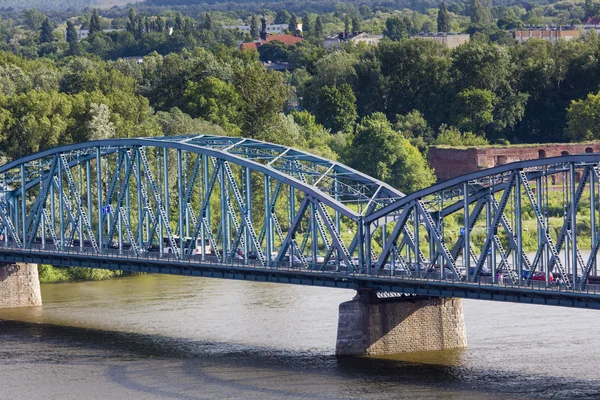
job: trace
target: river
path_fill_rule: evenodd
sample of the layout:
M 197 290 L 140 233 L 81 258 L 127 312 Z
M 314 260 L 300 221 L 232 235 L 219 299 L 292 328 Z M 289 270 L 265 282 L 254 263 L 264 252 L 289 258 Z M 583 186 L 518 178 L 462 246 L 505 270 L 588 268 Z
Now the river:
M 463 300 L 469 347 L 463 351 L 421 353 L 387 358 L 334 358 L 338 305 L 355 295 L 352 291 L 326 288 L 158 275 L 143 275 L 106 281 L 42 285 L 44 307 L 0 310 L 0 400 L 73 399 L 415 399 L 600 399 L 600 311 L 468 300 Z

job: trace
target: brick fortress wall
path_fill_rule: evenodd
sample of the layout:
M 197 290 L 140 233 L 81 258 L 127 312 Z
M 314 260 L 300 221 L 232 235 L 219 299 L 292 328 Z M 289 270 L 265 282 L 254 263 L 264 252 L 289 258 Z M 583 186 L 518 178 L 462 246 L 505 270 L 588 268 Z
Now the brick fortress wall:
M 480 170 L 518 161 L 552 157 L 571 154 L 593 153 L 600 152 L 600 143 L 547 144 L 520 146 L 494 147 L 464 148 L 434 147 L 429 148 L 430 164 L 435 171 L 436 176 L 439 182 L 464 174 Z

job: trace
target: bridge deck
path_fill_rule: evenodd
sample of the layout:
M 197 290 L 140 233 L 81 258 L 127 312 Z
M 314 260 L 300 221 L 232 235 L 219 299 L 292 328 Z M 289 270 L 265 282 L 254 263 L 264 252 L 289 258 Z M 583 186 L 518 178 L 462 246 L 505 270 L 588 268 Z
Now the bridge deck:
M 587 285 L 585 290 L 569 289 L 562 286 L 551 285 L 546 286 L 545 282 L 530 281 L 527 285 L 524 281 L 519 285 L 508 282 L 503 283 L 469 282 L 447 279 L 437 279 L 429 274 L 422 274 L 418 277 L 402 275 L 398 276 L 382 275 L 386 270 L 378 270 L 376 274 L 347 273 L 342 271 L 309 269 L 284 263 L 264 267 L 253 259 L 248 264 L 241 260 L 231 260 L 227 262 L 218 262 L 208 257 L 203 261 L 199 259 L 180 260 L 158 253 L 146 253 L 141 256 L 118 254 L 118 250 L 100 255 L 95 254 L 92 249 L 75 249 L 58 253 L 48 250 L 37 249 L 25 250 L 18 248 L 0 247 L 0 262 L 20 262 L 106 269 L 127 271 L 255 281 L 304 285 L 349 289 L 356 289 L 360 287 L 372 288 L 381 292 L 416 294 L 430 296 L 463 298 L 595 309 L 600 309 L 600 287 L 593 285 Z

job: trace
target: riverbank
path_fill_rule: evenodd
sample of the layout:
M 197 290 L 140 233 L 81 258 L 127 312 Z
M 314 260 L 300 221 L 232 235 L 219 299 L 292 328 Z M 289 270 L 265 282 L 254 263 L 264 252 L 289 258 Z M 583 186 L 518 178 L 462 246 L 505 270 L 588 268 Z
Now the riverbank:
M 40 283 L 56 283 L 65 282 L 88 281 L 98 281 L 117 277 L 133 275 L 128 272 L 99 269 L 75 267 L 63 268 L 45 264 L 38 265 L 38 270 Z

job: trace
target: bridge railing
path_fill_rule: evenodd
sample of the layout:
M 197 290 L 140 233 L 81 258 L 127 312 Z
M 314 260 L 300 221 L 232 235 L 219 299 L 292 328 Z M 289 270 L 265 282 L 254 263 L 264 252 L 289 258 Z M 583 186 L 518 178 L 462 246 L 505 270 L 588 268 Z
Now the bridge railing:
M 234 271 L 242 272 L 254 269 L 264 271 L 284 272 L 289 274 L 306 275 L 321 275 L 325 274 L 342 279 L 365 278 L 375 278 L 399 285 L 404 281 L 409 282 L 434 283 L 457 287 L 478 287 L 490 289 L 495 288 L 522 293 L 527 291 L 538 292 L 575 293 L 579 294 L 600 295 L 600 285 L 588 284 L 583 289 L 554 284 L 548 284 L 542 281 L 530 281 L 523 279 L 516 283 L 507 279 L 502 282 L 496 282 L 490 277 L 481 277 L 476 283 L 464 278 L 446 277 L 442 278 L 438 272 L 413 271 L 409 274 L 405 271 L 398 270 L 394 271 L 374 268 L 362 273 L 345 270 L 344 266 L 328 265 L 324 269 L 323 265 L 311 265 L 307 268 L 300 263 L 280 262 L 272 262 L 265 266 L 258 260 L 247 260 L 231 258 L 218 260 L 215 256 L 205 255 L 203 260 L 201 255 L 184 260 L 177 258 L 171 254 L 161 254 L 157 252 L 146 252 L 139 255 L 127 250 L 105 249 L 103 253 L 99 255 L 91 248 L 67 248 L 59 253 L 39 247 L 24 249 L 18 247 L 0 246 L 0 258 L 6 259 L 7 253 L 22 254 L 34 253 L 40 255 L 57 255 L 67 258 L 74 256 L 83 256 L 88 258 L 89 266 L 93 267 L 95 258 L 109 259 L 114 260 L 117 267 L 120 261 L 125 263 L 133 261 L 139 265 L 156 266 L 156 273 L 164 269 L 180 268 L 190 270 L 205 268 L 224 268 Z

